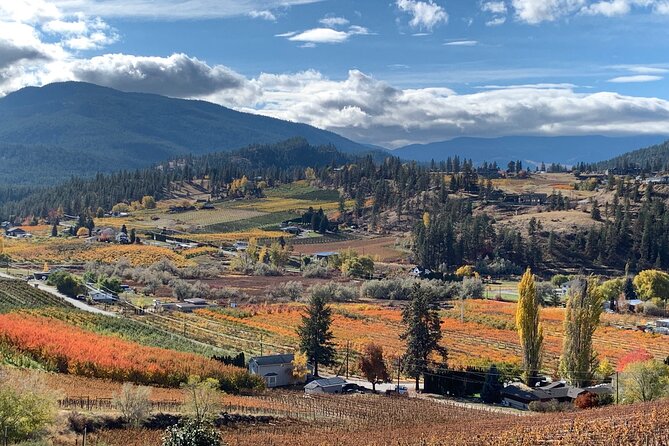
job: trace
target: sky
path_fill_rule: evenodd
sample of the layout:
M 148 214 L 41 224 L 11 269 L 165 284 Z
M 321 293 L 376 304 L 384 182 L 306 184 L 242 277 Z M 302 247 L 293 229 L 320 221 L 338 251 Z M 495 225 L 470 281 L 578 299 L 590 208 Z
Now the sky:
M 669 0 L 58 0 L 0 0 L 0 97 L 24 87 L 69 80 L 86 81 L 126 91 L 147 92 L 188 99 L 202 99 L 239 110 L 314 125 L 362 142 L 391 148 L 467 136 L 544 135 L 548 136 L 594 134 L 612 135 L 669 134 Z

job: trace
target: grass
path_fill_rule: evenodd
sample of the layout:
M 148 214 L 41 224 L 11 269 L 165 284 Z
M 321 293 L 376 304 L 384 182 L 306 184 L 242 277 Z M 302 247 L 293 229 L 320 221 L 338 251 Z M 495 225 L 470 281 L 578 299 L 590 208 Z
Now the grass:
M 274 212 L 242 220 L 226 222 L 205 226 L 203 230 L 210 233 L 235 232 L 247 231 L 256 228 L 263 228 L 278 224 L 284 221 L 298 217 L 299 215 L 293 212 L 282 211 L 284 212 Z

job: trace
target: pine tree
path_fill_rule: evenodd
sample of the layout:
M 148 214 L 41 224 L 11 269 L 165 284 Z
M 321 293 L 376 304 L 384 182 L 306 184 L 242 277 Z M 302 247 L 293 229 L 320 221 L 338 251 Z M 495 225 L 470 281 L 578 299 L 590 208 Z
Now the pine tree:
M 519 284 L 518 289 L 519 296 L 516 315 L 516 324 L 519 335 L 523 358 L 524 379 L 528 386 L 532 384 L 541 367 L 543 340 L 543 330 L 539 320 L 539 301 L 536 290 L 534 277 L 529 267 L 524 274 Z
M 302 322 L 298 329 L 298 333 L 300 340 L 300 351 L 306 353 L 314 368 L 314 375 L 318 377 L 318 370 L 319 364 L 327 366 L 334 364 L 335 351 L 331 329 L 332 319 L 332 310 L 327 303 L 325 296 L 321 293 L 313 293 L 310 299 L 306 314 L 302 316 Z
M 579 387 L 589 384 L 593 377 L 598 365 L 597 356 L 593 349 L 593 335 L 599 324 L 601 314 L 603 310 L 603 296 L 594 282 L 583 279 L 576 279 L 576 283 L 571 286 L 568 298 L 564 323 L 564 330 L 565 334 L 562 355 L 560 361 L 560 374 L 572 384 Z
M 430 294 L 424 291 L 419 284 L 414 284 L 411 295 L 411 302 L 403 309 L 402 319 L 406 328 L 400 338 L 406 342 L 406 351 L 404 355 L 404 369 L 411 376 L 415 378 L 416 391 L 418 391 L 420 378 L 428 369 L 429 363 L 429 358 L 433 352 L 439 352 L 445 362 L 446 356 L 446 349 L 438 344 L 442 340 L 441 322 L 437 308 Z

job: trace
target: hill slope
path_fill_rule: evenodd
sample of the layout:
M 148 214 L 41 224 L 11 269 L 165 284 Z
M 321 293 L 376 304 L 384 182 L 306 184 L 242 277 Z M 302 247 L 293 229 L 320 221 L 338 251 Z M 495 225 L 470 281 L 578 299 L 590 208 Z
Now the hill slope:
M 628 152 L 608 160 L 597 163 L 597 168 L 604 169 L 619 167 L 638 167 L 647 170 L 657 171 L 662 170 L 666 171 L 669 166 L 669 141 L 665 141 L 664 143 Z
M 578 162 L 593 162 L 612 157 L 634 149 L 660 143 L 666 140 L 667 136 L 650 135 L 626 137 L 608 137 L 595 135 L 593 136 L 572 136 L 550 137 L 514 136 L 495 138 L 485 138 L 463 137 L 435 143 L 410 145 L 392 151 L 393 155 L 406 159 L 414 159 L 419 161 L 444 160 L 448 157 L 457 155 L 462 158 L 471 158 L 475 163 L 496 161 L 502 165 L 511 160 L 520 160 L 526 163 L 549 163 L 574 164 Z
M 0 177 L 7 182 L 21 182 L 26 176 L 35 181 L 34 172 L 40 172 L 37 182 L 48 183 L 77 174 L 114 171 L 119 169 L 142 167 L 184 154 L 202 154 L 210 152 L 235 149 L 252 144 L 273 143 L 297 136 L 304 137 L 313 145 L 332 144 L 343 152 L 362 153 L 372 149 L 333 133 L 310 126 L 236 111 L 207 102 L 169 98 L 151 94 L 127 93 L 86 83 L 68 82 L 48 85 L 40 88 L 28 87 L 0 99 Z

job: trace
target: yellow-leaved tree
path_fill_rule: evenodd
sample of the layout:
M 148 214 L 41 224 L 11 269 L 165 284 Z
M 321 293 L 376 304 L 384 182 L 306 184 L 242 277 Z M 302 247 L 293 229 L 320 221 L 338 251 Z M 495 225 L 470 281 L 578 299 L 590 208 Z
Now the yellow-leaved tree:
M 306 353 L 297 351 L 294 355 L 294 358 L 292 362 L 292 376 L 295 381 L 299 382 L 303 382 L 306 378 L 309 372 L 308 363 L 308 359 Z
M 516 314 L 516 324 L 519 336 L 522 353 L 522 364 L 524 372 L 523 377 L 527 384 L 531 385 L 538 374 L 541 366 L 543 341 L 543 330 L 539 321 L 540 313 L 539 299 L 536 290 L 535 279 L 529 267 L 524 274 L 518 286 L 518 292 L 519 296 Z

